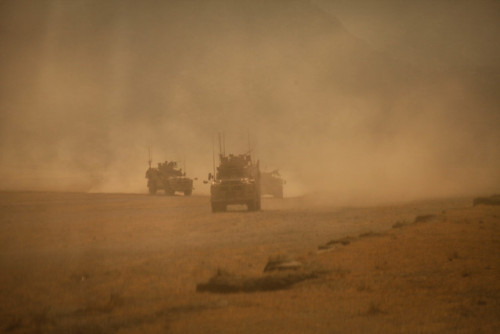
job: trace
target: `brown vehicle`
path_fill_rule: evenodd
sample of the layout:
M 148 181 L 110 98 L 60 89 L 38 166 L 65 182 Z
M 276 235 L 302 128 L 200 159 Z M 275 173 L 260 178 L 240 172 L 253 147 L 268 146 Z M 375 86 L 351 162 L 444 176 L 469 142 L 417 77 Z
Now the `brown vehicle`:
M 253 162 L 251 158 L 250 154 L 232 155 L 227 155 L 220 154 L 220 162 L 215 176 L 210 173 L 209 178 L 212 182 L 210 191 L 211 195 L 210 199 L 212 212 L 226 211 L 227 205 L 236 204 L 241 204 L 246 205 L 249 211 L 255 211 L 261 209 L 260 178 L 259 162 Z
M 281 175 L 279 174 L 278 170 L 274 170 L 270 172 L 261 172 L 261 195 L 271 195 L 276 198 L 283 198 L 283 188 L 286 181 L 282 179 Z
M 166 161 L 163 163 L 158 163 L 158 168 L 148 168 L 146 175 L 148 182 L 147 184 L 150 194 L 156 194 L 157 190 L 164 190 L 166 195 L 173 195 L 177 192 L 182 192 L 185 196 L 189 196 L 192 194 L 193 186 L 193 179 L 186 177 L 180 168 L 177 167 L 177 163 L 172 161 Z

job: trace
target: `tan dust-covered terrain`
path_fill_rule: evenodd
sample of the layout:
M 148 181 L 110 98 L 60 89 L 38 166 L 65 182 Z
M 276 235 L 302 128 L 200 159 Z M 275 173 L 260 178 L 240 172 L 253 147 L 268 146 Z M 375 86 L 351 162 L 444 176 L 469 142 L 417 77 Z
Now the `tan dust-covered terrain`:
M 263 211 L 248 213 L 244 208 L 234 207 L 227 213 L 212 214 L 206 196 L 174 197 L 141 195 L 19 192 L 2 192 L 0 198 L 0 331 L 8 333 L 44 332 L 67 333 L 270 333 L 347 333 L 351 332 L 490 333 L 500 332 L 500 206 L 472 206 L 472 198 L 415 202 L 402 205 L 356 208 L 335 208 L 300 199 L 263 199 Z M 268 259 L 278 255 L 293 258 L 305 266 L 289 275 L 314 270 L 315 274 L 284 289 L 233 293 L 196 292 L 196 287 L 210 281 L 218 271 L 250 280 L 284 274 L 262 273 Z

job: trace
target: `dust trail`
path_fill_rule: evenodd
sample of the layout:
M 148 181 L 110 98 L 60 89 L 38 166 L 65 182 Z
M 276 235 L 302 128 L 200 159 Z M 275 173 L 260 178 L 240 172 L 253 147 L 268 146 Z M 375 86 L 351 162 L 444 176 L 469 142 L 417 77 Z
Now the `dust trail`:
M 0 10 L 0 42 L 3 48 L 0 65 L 0 143 L 1 165 L 0 188 L 121 192 L 144 192 L 149 145 L 153 148 L 155 162 L 166 160 L 186 161 L 188 175 L 203 179 L 212 167 L 212 139 L 218 131 L 226 132 L 227 151 L 237 153 L 248 150 L 248 132 L 256 155 L 267 169 L 279 168 L 287 179 L 286 196 L 317 192 L 339 203 L 354 201 L 372 202 L 495 192 L 500 187 L 500 155 L 495 147 L 500 140 L 499 98 L 494 93 L 499 81 L 498 48 L 477 47 L 475 52 L 455 53 L 457 49 L 480 44 L 476 37 L 486 40 L 498 36 L 499 28 L 490 17 L 499 10 L 498 4 L 486 2 L 459 7 L 447 2 L 439 2 L 439 12 L 455 13 L 445 20 L 446 29 L 433 36 L 429 24 L 414 17 L 407 21 L 391 8 L 374 12 L 373 17 L 342 2 L 302 1 L 265 1 L 196 1 L 178 2 L 94 1 L 2 2 Z M 400 36 L 377 38 L 365 32 L 370 31 L 411 31 L 408 41 Z M 460 19 L 465 11 L 470 14 L 467 18 L 467 32 L 458 43 L 455 34 L 462 31 Z M 208 193 L 208 187 L 199 182 L 194 193 Z M 427 13 L 429 9 L 422 4 L 416 10 Z M 418 49 L 413 58 L 404 51 Z M 472 25 L 483 20 L 488 28 Z M 445 60 L 453 53 L 453 67 Z M 448 40 L 446 51 L 440 41 Z

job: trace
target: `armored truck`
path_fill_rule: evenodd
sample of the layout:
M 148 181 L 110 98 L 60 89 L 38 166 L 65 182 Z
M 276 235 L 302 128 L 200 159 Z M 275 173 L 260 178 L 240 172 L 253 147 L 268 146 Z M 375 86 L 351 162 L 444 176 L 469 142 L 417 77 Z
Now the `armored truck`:
M 158 163 L 158 167 L 156 168 L 149 167 L 146 173 L 146 177 L 148 180 L 147 185 L 150 194 L 155 194 L 159 190 L 163 190 L 166 195 L 173 195 L 177 192 L 182 192 L 185 196 L 189 196 L 192 194 L 193 186 L 193 179 L 186 177 L 184 172 L 179 168 L 177 167 L 177 163 L 173 161 L 166 161 L 163 163 Z
M 270 195 L 276 198 L 283 198 L 283 190 L 285 182 L 281 176 L 278 170 L 274 170 L 270 172 L 261 172 L 261 195 Z
M 228 205 L 237 204 L 246 205 L 249 211 L 261 210 L 260 176 L 259 162 L 252 161 L 250 154 L 231 155 L 227 155 L 220 154 L 220 162 L 215 175 L 209 174 L 209 180 L 211 180 L 210 199 L 212 212 L 226 211 Z

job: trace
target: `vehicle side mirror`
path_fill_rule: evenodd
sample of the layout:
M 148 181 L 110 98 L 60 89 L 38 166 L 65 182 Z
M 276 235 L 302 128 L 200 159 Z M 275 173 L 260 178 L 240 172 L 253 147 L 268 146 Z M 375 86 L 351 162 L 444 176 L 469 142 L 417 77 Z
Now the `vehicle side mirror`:
M 205 184 L 206 184 L 210 183 L 206 180 L 203 180 L 204 185 Z

